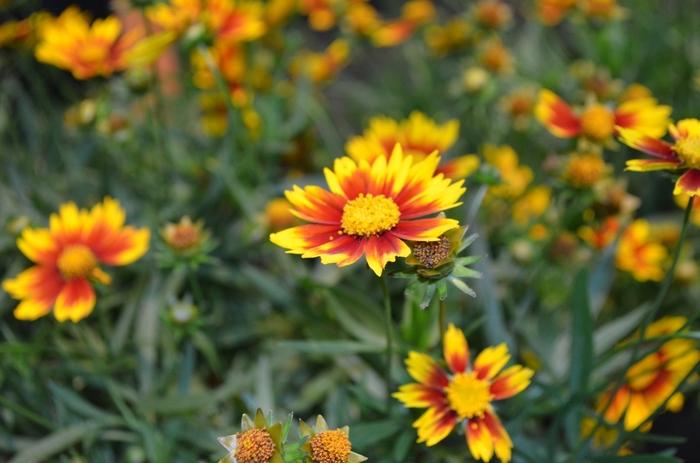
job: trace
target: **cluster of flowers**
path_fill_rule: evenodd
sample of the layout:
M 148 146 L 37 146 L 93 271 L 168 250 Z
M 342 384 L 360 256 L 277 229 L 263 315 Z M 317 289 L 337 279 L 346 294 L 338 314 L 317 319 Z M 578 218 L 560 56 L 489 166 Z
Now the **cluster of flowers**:
M 325 419 L 319 414 L 313 427 L 300 420 L 298 425 L 300 441 L 292 443 L 287 442 L 292 417 L 286 422 L 270 422 L 259 408 L 253 420 L 244 414 L 241 421 L 241 431 L 232 435 L 220 437 L 219 441 L 229 453 L 218 463 L 281 463 L 287 461 L 318 463 L 358 463 L 368 459 L 353 451 L 347 426 L 336 429 L 329 429 Z

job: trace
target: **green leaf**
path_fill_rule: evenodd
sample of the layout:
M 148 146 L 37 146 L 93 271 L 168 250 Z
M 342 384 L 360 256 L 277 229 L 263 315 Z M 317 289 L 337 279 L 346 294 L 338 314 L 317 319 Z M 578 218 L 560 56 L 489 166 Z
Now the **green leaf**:
M 303 353 L 329 355 L 338 355 L 359 353 L 368 352 L 380 352 L 384 350 L 384 345 L 364 343 L 353 341 L 319 341 L 309 340 L 307 341 L 284 341 L 273 343 L 273 350 L 280 351 L 291 350 Z
M 586 390 L 593 364 L 593 324 L 591 316 L 587 287 L 588 278 L 586 270 L 581 270 L 575 278 L 571 295 L 570 304 L 572 312 L 571 325 L 570 373 L 569 378 L 570 389 L 574 395 L 579 394 Z
M 591 459 L 591 463 L 682 463 L 682 460 L 672 456 L 658 454 L 660 455 L 641 455 L 619 456 L 605 456 L 595 457 Z

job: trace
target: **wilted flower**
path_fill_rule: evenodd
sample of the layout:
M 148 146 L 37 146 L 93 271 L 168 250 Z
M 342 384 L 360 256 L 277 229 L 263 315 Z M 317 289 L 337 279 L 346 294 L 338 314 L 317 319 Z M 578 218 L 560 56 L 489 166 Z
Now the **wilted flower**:
M 300 421 L 299 426 L 300 436 L 307 440 L 302 446 L 302 450 L 307 454 L 309 463 L 359 463 L 367 460 L 367 458 L 352 451 L 352 446 L 349 436 L 349 426 L 336 429 L 329 429 L 325 420 L 321 415 L 317 415 L 315 426 L 311 427 L 303 421 Z
M 39 31 L 40 40 L 35 51 L 38 60 L 70 71 L 76 79 L 86 79 L 97 76 L 108 76 L 115 72 L 124 70 L 128 68 L 148 65 L 156 59 L 172 41 L 173 35 L 166 33 L 153 35 L 145 38 L 142 29 L 134 29 L 124 32 L 120 20 L 113 16 L 96 20 L 91 25 L 86 16 L 74 7 L 69 7 L 58 17 L 42 21 Z
M 34 320 L 48 314 L 52 310 L 57 321 L 69 320 L 76 322 L 88 316 L 93 310 L 96 298 L 91 282 L 96 281 L 108 285 L 112 278 L 100 268 L 100 264 L 119 266 L 135 262 L 147 252 L 150 233 L 148 229 L 124 226 L 125 212 L 114 199 L 108 197 L 88 211 L 80 209 L 72 202 L 61 205 L 58 214 L 51 214 L 49 228 L 25 228 L 16 242 L 21 252 L 36 264 L 13 279 L 3 281 L 3 287 L 13 298 L 22 300 L 13 313 L 17 319 Z
M 558 137 L 565 138 L 583 137 L 597 143 L 609 142 L 616 130 L 631 129 L 652 137 L 661 137 L 665 132 L 671 110 L 670 106 L 660 105 L 652 98 L 640 98 L 625 102 L 616 107 L 595 102 L 588 104 L 577 112 L 558 96 L 549 90 L 543 89 L 540 93 L 539 100 L 535 110 L 536 117 L 546 127 L 549 132 Z
M 183 216 L 178 223 L 167 223 L 160 232 L 166 244 L 174 250 L 178 252 L 188 252 L 201 246 L 204 241 L 208 238 L 208 233 L 203 230 L 203 221 L 192 222 L 190 216 Z
M 405 155 L 412 156 L 414 161 L 421 161 L 434 152 L 442 154 L 451 148 L 456 141 L 459 131 L 459 121 L 452 119 L 443 124 L 439 124 L 419 111 L 413 111 L 408 118 L 401 121 L 382 116 L 373 117 L 362 135 L 353 137 L 346 143 L 346 152 L 356 161 L 365 160 L 371 164 L 379 156 L 390 156 L 394 147 L 397 143 L 401 145 Z M 479 167 L 479 159 L 473 155 L 465 155 L 441 163 L 436 172 L 453 179 L 461 179 L 467 177 Z
M 278 422 L 269 424 L 262 411 L 258 408 L 254 421 L 244 414 L 241 421 L 241 431 L 235 434 L 218 438 L 219 442 L 229 452 L 227 456 L 221 459 L 218 463 L 284 463 L 281 452 L 282 440 L 282 424 Z
M 454 183 L 435 172 L 440 158 L 436 153 L 416 162 L 409 156 L 405 156 L 400 145 L 396 145 L 391 157 L 380 156 L 370 164 L 364 160 L 357 162 L 347 157 L 336 159 L 333 168 L 324 171 L 330 191 L 316 186 L 298 187 L 286 192 L 286 197 L 294 206 L 294 214 L 312 223 L 271 234 L 270 241 L 305 258 L 320 257 L 323 264 L 350 265 L 364 256 L 369 266 L 377 275 L 381 275 L 387 263 L 410 254 L 410 248 L 405 241 L 435 241 L 446 231 L 459 226 L 456 220 L 439 217 L 425 218 L 425 216 L 458 206 L 460 198 L 464 192 L 463 181 Z
M 597 409 L 608 423 L 614 424 L 622 421 L 626 431 L 636 430 L 651 418 L 654 413 L 668 401 L 671 409 L 682 407 L 683 398 L 675 395 L 679 387 L 700 361 L 700 352 L 692 339 L 677 338 L 666 341 L 655 351 L 645 356 L 627 370 L 623 384 L 614 391 L 607 390 L 598 400 Z M 645 332 L 644 340 L 652 340 L 656 337 L 686 332 L 687 318 L 678 316 L 661 318 L 650 325 Z M 638 340 L 638 334 L 629 340 Z
M 639 172 L 661 170 L 684 171 L 675 183 L 674 196 L 683 193 L 689 196 L 696 196 L 700 194 L 700 119 L 683 119 L 668 128 L 675 142 L 670 143 L 660 139 L 663 134 L 650 134 L 635 130 L 619 128 L 621 140 L 626 145 L 651 155 L 655 159 L 636 159 L 627 161 L 627 170 Z
M 506 344 L 487 348 L 478 355 L 472 365 L 466 338 L 461 330 L 450 324 L 443 337 L 443 347 L 444 359 L 449 369 L 449 373 L 428 355 L 412 351 L 406 359 L 408 374 L 418 382 L 404 385 L 393 396 L 410 408 L 427 408 L 426 412 L 412 424 L 418 432 L 418 442 L 432 447 L 449 435 L 458 423 L 463 423 L 468 446 L 473 458 L 487 462 L 491 460 L 494 454 L 504 463 L 510 462 L 513 444 L 507 432 L 493 409 L 492 402 L 508 398 L 520 393 L 529 385 L 533 371 L 518 364 L 503 370 L 510 358 Z
M 616 265 L 618 269 L 628 272 L 638 281 L 659 281 L 663 279 L 666 261 L 668 257 L 668 252 L 665 246 L 652 237 L 650 223 L 643 219 L 637 219 L 622 234 L 616 252 Z

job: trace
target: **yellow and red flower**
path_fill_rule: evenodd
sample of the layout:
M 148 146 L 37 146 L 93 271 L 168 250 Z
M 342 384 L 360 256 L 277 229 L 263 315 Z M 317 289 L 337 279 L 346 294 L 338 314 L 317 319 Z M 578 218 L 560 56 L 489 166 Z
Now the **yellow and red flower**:
M 397 19 L 385 22 L 378 26 L 372 33 L 371 38 L 374 45 L 378 47 L 392 47 L 401 44 L 411 37 L 418 27 L 434 19 L 436 12 L 432 1 L 426 0 L 410 0 L 403 4 L 401 17 Z
M 503 344 L 483 350 L 471 364 L 469 347 L 463 331 L 450 324 L 443 337 L 443 353 L 449 372 L 445 371 L 440 364 L 428 355 L 412 351 L 406 360 L 408 374 L 418 382 L 404 385 L 393 396 L 409 408 L 427 408 L 426 412 L 412 424 L 418 432 L 418 442 L 433 446 L 446 438 L 458 424 L 463 423 L 467 443 L 473 458 L 487 462 L 491 460 L 494 454 L 504 463 L 510 462 L 513 444 L 492 406 L 492 402 L 512 397 L 527 388 L 534 373 L 531 369 L 518 365 L 514 365 L 503 370 L 510 358 L 507 347 Z
M 234 42 L 243 42 L 255 40 L 262 36 L 266 31 L 266 26 L 264 20 L 264 10 L 262 4 L 256 1 L 224 0 L 207 0 L 204 15 L 205 23 L 215 34 L 218 40 Z
M 607 422 L 613 424 L 623 421 L 624 428 L 628 431 L 635 430 L 647 422 L 658 409 L 665 405 L 672 411 L 682 404 L 682 396 L 677 396 L 677 391 L 682 383 L 692 372 L 700 361 L 700 352 L 692 339 L 675 338 L 665 342 L 655 351 L 647 355 L 629 368 L 625 374 L 625 381 L 612 395 L 610 390 L 601 395 L 597 407 Z M 645 339 L 650 340 L 658 337 L 686 331 L 687 321 L 683 316 L 663 317 L 649 326 L 645 332 Z
M 112 279 L 98 266 L 102 264 L 116 266 L 127 265 L 141 258 L 148 249 L 149 229 L 124 226 L 125 213 L 116 200 L 108 197 L 88 211 L 80 209 L 73 203 L 62 204 L 57 214 L 51 214 L 49 228 L 25 228 L 16 242 L 21 252 L 36 264 L 12 279 L 3 281 L 3 287 L 12 297 L 21 301 L 13 313 L 17 319 L 34 320 L 48 314 L 52 309 L 56 320 L 77 322 L 90 314 L 94 306 L 96 298 L 91 281 L 109 284 Z
M 661 137 L 665 133 L 671 111 L 669 106 L 661 105 L 653 98 L 638 98 L 626 101 L 616 106 L 606 105 L 599 103 L 590 103 L 577 111 L 557 95 L 549 90 L 543 88 L 540 92 L 538 104 L 535 109 L 535 114 L 538 120 L 554 135 L 561 138 L 569 138 L 582 137 L 598 143 L 609 141 L 616 131 L 622 129 L 633 129 L 645 135 L 653 137 Z
M 616 252 L 616 265 L 618 269 L 628 272 L 638 281 L 659 281 L 663 279 L 668 253 L 666 247 L 652 236 L 650 223 L 643 219 L 636 219 L 622 234 Z
M 619 232 L 620 226 L 620 219 L 614 216 L 611 216 L 602 221 L 596 228 L 586 225 L 579 228 L 578 233 L 579 237 L 584 240 L 587 244 L 596 249 L 601 250 L 613 243 Z
M 459 122 L 454 119 L 440 125 L 419 111 L 413 111 L 407 119 L 399 121 L 383 116 L 373 117 L 362 135 L 351 138 L 346 145 L 346 150 L 350 157 L 357 161 L 365 160 L 370 163 L 374 162 L 380 156 L 388 157 L 397 143 L 401 145 L 406 155 L 412 156 L 415 161 L 423 160 L 432 153 L 436 151 L 441 154 L 448 150 L 456 141 L 459 131 Z M 453 179 L 461 179 L 467 177 L 477 169 L 479 165 L 478 157 L 470 154 L 446 161 L 438 167 L 437 172 Z
M 371 164 L 365 160 L 357 162 L 348 157 L 336 159 L 333 170 L 325 169 L 325 175 L 330 191 L 317 186 L 297 187 L 285 194 L 294 207 L 293 213 L 300 218 L 312 223 L 287 229 L 269 236 L 272 242 L 304 258 L 320 257 L 323 264 L 350 265 L 365 256 L 368 266 L 380 276 L 387 263 L 410 254 L 410 249 L 405 241 L 436 241 L 446 231 L 459 226 L 456 220 L 440 217 L 425 217 L 457 206 L 465 189 L 461 181 L 454 183 L 435 171 L 440 159 L 436 152 L 419 162 L 404 154 L 400 145 L 396 145 L 391 157 L 379 156 Z
M 336 39 L 322 52 L 303 51 L 292 60 L 290 72 L 294 76 L 303 75 L 307 77 L 314 83 L 323 83 L 332 80 L 347 63 L 350 55 L 350 45 L 348 41 L 344 39 Z
M 158 34 L 145 38 L 143 28 L 135 28 L 125 32 L 119 19 L 113 16 L 95 20 L 91 25 L 86 16 L 75 7 L 69 7 L 58 18 L 47 18 L 40 23 L 38 32 L 39 42 L 35 50 L 35 54 L 38 60 L 70 71 L 76 79 L 86 79 L 98 76 L 108 76 L 118 71 L 149 64 L 157 58 L 173 40 L 173 35 L 168 33 Z
M 654 157 L 653 159 L 635 159 L 627 161 L 627 170 L 639 172 L 662 170 L 686 170 L 676 181 L 673 195 L 686 194 L 692 197 L 700 195 L 700 119 L 684 119 L 669 127 L 669 131 L 674 140 L 673 144 L 660 139 L 663 134 L 648 134 L 635 130 L 622 128 L 618 129 L 623 143 L 633 148 L 644 152 Z

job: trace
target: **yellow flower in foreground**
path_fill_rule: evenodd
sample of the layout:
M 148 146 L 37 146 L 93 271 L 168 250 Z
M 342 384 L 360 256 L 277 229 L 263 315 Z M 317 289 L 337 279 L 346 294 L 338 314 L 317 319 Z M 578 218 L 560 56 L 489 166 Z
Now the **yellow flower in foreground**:
M 352 451 L 352 446 L 349 436 L 349 427 L 345 426 L 337 429 L 328 429 L 328 425 L 322 415 L 318 415 L 315 424 L 313 428 L 304 422 L 300 420 L 299 426 L 300 436 L 308 440 L 301 447 L 304 452 L 308 455 L 311 463 L 358 463 L 368 460 L 364 456 Z
M 643 219 L 636 219 L 623 233 L 618 244 L 616 255 L 616 265 L 618 269 L 631 273 L 634 278 L 639 281 L 661 281 L 664 275 L 665 265 L 668 255 L 667 249 L 659 242 L 653 239 L 651 232 L 651 226 L 649 222 Z
M 378 116 L 370 119 L 368 127 L 361 136 L 352 137 L 346 144 L 346 150 L 350 157 L 357 161 L 365 160 L 370 163 L 374 162 L 380 156 L 388 157 L 397 143 L 401 145 L 405 154 L 413 157 L 414 161 L 421 161 L 434 152 L 443 153 L 449 149 L 456 141 L 459 131 L 459 122 L 454 119 L 450 120 L 443 124 L 439 124 L 421 112 L 413 111 L 407 119 L 399 121 L 383 116 Z M 462 179 L 474 172 L 479 167 L 479 159 L 473 155 L 466 155 L 444 162 L 438 167 L 437 172 L 454 179 Z
M 143 30 L 138 28 L 125 32 L 119 19 L 113 16 L 96 20 L 91 25 L 86 16 L 74 7 L 69 7 L 58 17 L 43 20 L 39 26 L 39 42 L 34 53 L 38 60 L 72 72 L 73 76 L 78 79 L 86 79 L 97 76 L 108 76 L 115 72 L 134 67 L 141 67 L 149 64 L 157 58 L 173 40 L 173 35 L 168 33 L 158 34 L 144 38 Z
M 491 460 L 494 454 L 504 463 L 510 462 L 513 443 L 492 407 L 492 402 L 512 397 L 527 388 L 534 373 L 531 369 L 516 365 L 503 369 L 510 359 L 507 347 L 503 344 L 485 349 L 470 364 L 470 354 L 466 338 L 461 330 L 450 324 L 443 337 L 443 355 L 450 372 L 446 372 L 438 363 L 428 355 L 411 351 L 406 361 L 408 374 L 418 382 L 404 385 L 393 396 L 409 408 L 427 408 L 426 412 L 412 424 L 418 432 L 418 441 L 432 447 L 448 436 L 458 423 L 463 423 L 468 446 L 473 458 L 487 462 Z
M 446 231 L 459 226 L 456 220 L 439 217 L 425 217 L 457 206 L 464 191 L 463 180 L 454 183 L 435 172 L 440 157 L 435 154 L 417 162 L 404 154 L 400 145 L 396 145 L 391 157 L 380 156 L 370 164 L 364 160 L 357 162 L 347 157 L 336 159 L 333 170 L 326 168 L 324 172 L 330 191 L 317 186 L 297 187 L 285 194 L 294 207 L 293 213 L 300 218 L 312 223 L 295 227 L 270 235 L 271 242 L 305 258 L 320 257 L 323 264 L 350 265 L 364 256 L 369 266 L 377 275 L 381 275 L 387 263 L 410 254 L 410 248 L 404 241 L 436 241 Z
M 117 201 L 108 197 L 88 211 L 80 209 L 72 202 L 61 206 L 58 214 L 51 214 L 49 228 L 25 228 L 16 242 L 21 252 L 36 264 L 12 279 L 3 281 L 3 287 L 13 298 L 22 300 L 13 313 L 17 319 L 34 320 L 48 314 L 52 309 L 57 320 L 77 322 L 90 314 L 96 301 L 92 280 L 108 285 L 112 279 L 98 266 L 102 264 L 120 266 L 135 262 L 148 251 L 149 230 L 124 226 L 125 213 Z
M 611 390 L 601 395 L 597 407 L 607 422 L 613 424 L 623 420 L 625 430 L 634 431 L 650 419 L 653 414 L 668 401 L 667 407 L 672 410 L 682 406 L 683 397 L 677 395 L 677 389 L 700 361 L 700 352 L 692 339 L 675 338 L 665 342 L 655 351 L 649 354 L 630 367 L 625 374 L 624 384 L 614 392 L 611 401 Z M 683 317 L 674 316 L 662 318 L 648 327 L 645 338 L 650 340 L 656 337 L 687 331 L 687 320 Z

